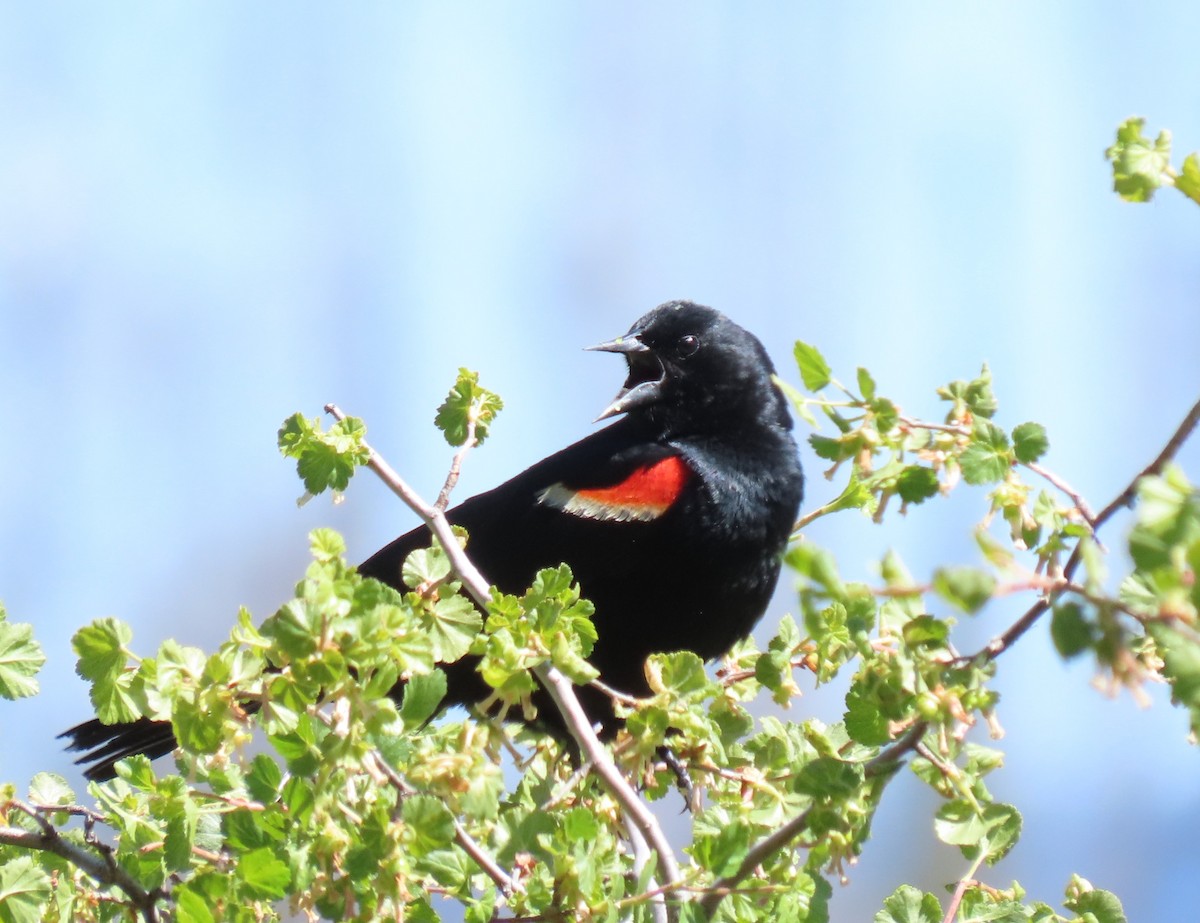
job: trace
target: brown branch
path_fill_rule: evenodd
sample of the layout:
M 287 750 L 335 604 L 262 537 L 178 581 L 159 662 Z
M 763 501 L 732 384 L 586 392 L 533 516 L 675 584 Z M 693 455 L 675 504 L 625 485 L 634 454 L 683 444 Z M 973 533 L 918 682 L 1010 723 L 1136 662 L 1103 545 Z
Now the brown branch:
M 761 840 L 749 851 L 737 870 L 732 874 L 716 881 L 700 900 L 700 906 L 707 917 L 711 918 L 725 897 L 732 893 L 738 884 L 753 873 L 759 865 L 777 851 L 782 849 L 806 828 L 810 809 L 806 809 L 778 829 Z
M 452 817 L 456 842 L 493 881 L 506 897 L 510 897 L 520 889 L 518 883 L 497 864 L 493 858 L 475 841 L 456 817 Z M 417 794 L 417 790 L 406 781 L 377 750 L 372 750 L 370 754 L 377 768 L 392 786 L 403 795 Z
M 1046 469 L 1034 462 L 1024 462 L 1024 466 L 1047 481 L 1070 499 L 1080 513 L 1094 532 L 1096 524 L 1096 516 L 1080 493 L 1061 477 L 1054 472 Z
M 450 496 L 459 479 L 462 465 L 467 453 L 477 444 L 476 435 L 476 420 L 474 414 L 468 412 L 466 437 L 462 445 L 453 457 L 447 477 L 435 503 L 436 508 L 443 511 L 447 508 Z
M 93 819 L 99 816 L 85 808 L 73 806 L 60 806 L 36 807 L 14 799 L 7 805 L 31 817 L 38 826 L 37 831 L 8 826 L 0 826 L 0 844 L 48 852 L 61 857 L 84 872 L 101 885 L 116 887 L 127 895 L 131 904 L 139 911 L 146 923 L 158 923 L 157 903 L 167 895 L 160 889 L 147 891 L 124 869 L 114 859 L 111 848 L 88 837 L 88 843 L 95 852 L 64 839 L 44 815 L 43 810 L 62 812 L 84 816 L 89 831 Z
M 1061 572 L 1062 586 L 1049 592 L 1032 605 L 1018 620 L 974 655 L 962 659 L 966 661 L 979 659 L 988 660 L 996 658 L 1010 647 L 1044 615 L 1067 589 L 1082 559 L 1082 542 L 1077 542 Z M 1122 508 L 1130 505 L 1136 496 L 1139 483 L 1143 478 L 1160 474 L 1200 423 L 1200 401 L 1196 402 L 1153 461 L 1133 477 L 1121 493 L 1095 516 L 1092 522 L 1093 531 L 1097 530 Z
M 572 684 L 551 664 L 541 664 L 532 671 L 551 696 L 564 718 L 568 730 L 585 756 L 631 822 L 626 826 L 637 857 L 648 857 L 649 847 L 653 848 L 664 888 L 669 889 L 680 880 L 679 870 L 672 850 L 655 817 L 617 768 L 610 755 L 600 742 L 578 700 Z M 427 504 L 374 449 L 364 442 L 363 446 L 368 453 L 368 467 L 411 509 L 418 515 L 443 546 L 452 570 L 462 581 L 465 590 L 485 613 L 491 597 L 489 584 L 459 545 L 443 510 Z M 324 409 L 338 420 L 345 419 L 345 414 L 331 402 Z M 655 915 L 667 918 L 670 912 L 660 896 Z
M 1200 423 L 1200 400 L 1190 410 L 1157 457 L 1138 474 L 1117 497 L 1096 516 L 1097 525 L 1107 520 L 1120 508 L 1130 505 L 1135 497 L 1139 481 L 1145 477 L 1158 475 L 1175 456 Z

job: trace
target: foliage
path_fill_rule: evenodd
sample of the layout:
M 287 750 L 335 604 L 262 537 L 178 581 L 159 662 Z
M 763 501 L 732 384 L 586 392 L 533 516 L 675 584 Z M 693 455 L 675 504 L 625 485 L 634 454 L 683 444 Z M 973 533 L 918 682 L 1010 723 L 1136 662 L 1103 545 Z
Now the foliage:
M 797 524 L 856 508 L 879 520 L 976 487 L 982 496 L 977 566 L 945 566 L 917 580 L 894 552 L 880 560 L 878 586 L 844 580 L 830 553 L 798 535 L 786 560 L 800 580 L 798 620 L 786 615 L 763 648 L 744 640 L 711 672 L 691 653 L 663 652 L 646 665 L 654 694 L 644 700 L 617 699 L 628 728 L 598 764 L 583 764 L 552 739 L 476 717 L 431 722 L 447 687 L 443 667 L 472 652 L 502 709 L 527 714 L 535 683 L 559 674 L 580 685 L 596 676 L 587 660 L 597 633 L 567 565 L 543 571 L 523 597 L 477 591 L 451 533 L 405 562 L 405 594 L 361 577 L 346 563 L 341 536 L 322 528 L 311 534 L 312 561 L 290 600 L 260 624 L 242 610 L 227 641 L 211 654 L 166 640 L 152 657 L 135 656 L 130 628 L 114 618 L 96 621 L 77 632 L 73 644 L 102 720 L 170 719 L 179 742 L 175 772 L 159 776 L 146 758 L 127 759 L 111 783 L 89 785 L 90 806 L 58 776 L 41 772 L 24 791 L 0 786 L 0 921 L 157 919 L 164 915 L 189 923 L 275 919 L 287 910 L 335 920 L 434 920 L 453 902 L 471 923 L 510 919 L 827 921 L 833 885 L 869 839 L 874 813 L 898 772 L 911 772 L 941 799 L 930 822 L 939 840 L 962 855 L 964 871 L 947 900 L 901 884 L 875 916 L 877 923 L 1002 920 L 1117 922 L 1125 920 L 1118 898 L 1073 877 L 1059 908 L 980 880 L 988 867 L 1019 845 L 1022 815 L 988 788 L 1004 756 L 972 730 L 998 728 L 994 675 L 1021 634 L 1042 622 L 1063 658 L 1088 658 L 1111 685 L 1132 688 L 1162 678 L 1200 730 L 1200 586 L 1200 492 L 1171 458 L 1200 419 L 1199 403 L 1152 464 L 1098 514 L 1043 462 L 1050 442 L 1042 425 L 1003 420 L 989 368 L 936 389 L 947 410 L 936 422 L 914 419 L 862 369 L 844 386 L 816 347 L 798 342 L 794 355 L 806 393 L 784 384 L 800 417 L 822 427 L 808 442 L 844 489 Z M 311 493 L 344 490 L 358 466 L 390 471 L 365 441 L 365 425 L 331 408 L 338 420 L 327 429 L 297 413 L 279 431 L 279 443 Z M 1132 119 L 1109 152 L 1121 195 L 1144 199 L 1168 181 L 1189 195 L 1190 156 L 1179 174 L 1169 168 L 1169 138 L 1148 142 Z M 493 423 L 500 401 L 464 369 L 436 420 L 457 452 L 451 474 Z M 691 782 L 691 837 L 680 857 L 648 854 L 653 837 L 630 807 L 675 798 L 679 768 Z M 43 656 L 28 626 L 9 623 L 0 609 L 0 696 L 32 695 Z M 1027 612 L 981 650 L 962 654 L 954 643 L 956 627 L 1005 594 L 1029 596 Z M 765 702 L 788 705 L 806 681 L 821 684 L 850 676 L 842 721 L 785 720 Z M 1137 507 L 1125 557 L 1108 555 L 1095 534 L 1128 501 Z M 444 506 L 425 507 L 389 480 L 428 519 Z M 1108 570 L 1128 568 L 1114 594 Z M 386 695 L 399 679 L 406 683 L 399 703 Z

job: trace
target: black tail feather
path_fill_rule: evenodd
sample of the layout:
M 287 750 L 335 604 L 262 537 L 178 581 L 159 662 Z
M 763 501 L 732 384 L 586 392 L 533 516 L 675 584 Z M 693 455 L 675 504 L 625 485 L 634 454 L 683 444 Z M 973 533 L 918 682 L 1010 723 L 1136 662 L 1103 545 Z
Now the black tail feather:
M 158 721 L 142 717 L 133 722 L 108 725 L 94 718 L 62 733 L 57 737 L 70 739 L 66 749 L 70 751 L 86 751 L 74 762 L 85 767 L 84 776 L 93 781 L 104 781 L 115 777 L 115 763 L 128 756 L 143 754 L 152 759 L 165 755 L 175 749 L 176 743 L 170 722 Z

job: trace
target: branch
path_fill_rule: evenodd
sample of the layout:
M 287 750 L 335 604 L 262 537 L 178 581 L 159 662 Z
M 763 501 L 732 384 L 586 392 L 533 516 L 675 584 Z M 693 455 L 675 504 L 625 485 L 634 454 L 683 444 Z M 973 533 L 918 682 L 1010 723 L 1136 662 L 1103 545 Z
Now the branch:
M 443 512 L 448 506 L 450 495 L 457 484 L 461 471 L 461 467 L 467 453 L 477 444 L 476 435 L 476 420 L 473 413 L 468 413 L 466 436 L 462 445 L 453 457 L 447 477 L 435 503 L 435 507 Z
M 1060 476 L 1034 462 L 1024 462 L 1024 467 L 1043 478 L 1069 498 L 1094 532 L 1097 522 L 1095 515 L 1088 505 L 1082 495 Z
M 458 844 L 495 883 L 506 897 L 511 897 L 520 887 L 471 836 L 457 818 L 453 817 L 455 840 Z M 377 768 L 392 786 L 403 795 L 413 795 L 419 793 L 388 762 L 377 750 L 372 750 L 370 754 Z
M 25 814 L 36 822 L 39 829 L 34 831 L 8 826 L 0 826 L 0 844 L 49 852 L 66 860 L 90 876 L 103 886 L 113 886 L 124 892 L 147 923 L 158 923 L 157 901 L 166 895 L 159 889 L 147 891 L 124 869 L 114 861 L 111 849 L 88 837 L 89 843 L 100 855 L 65 839 L 39 809 L 18 800 L 11 800 L 7 805 Z M 72 806 L 53 806 L 52 810 L 85 815 L 89 827 L 94 814 L 86 809 Z
M 1143 478 L 1158 475 L 1174 457 L 1200 423 L 1200 401 L 1196 402 L 1154 460 L 1133 477 L 1122 492 L 1096 515 L 1092 523 L 1093 533 L 1097 530 L 1122 508 L 1130 505 L 1136 496 L 1138 485 Z M 1082 559 L 1082 545 L 1077 543 L 1062 570 L 1061 575 L 1063 586 L 1048 593 L 1032 605 L 1017 621 L 978 652 L 964 660 L 993 660 L 1010 647 L 1049 610 L 1057 599 L 1067 588 Z
M 564 718 L 567 728 L 584 756 L 592 762 L 595 771 L 631 821 L 628 827 L 636 852 L 640 849 L 634 833 L 643 837 L 656 853 L 659 873 L 665 882 L 664 890 L 671 889 L 681 876 L 672 850 L 656 819 L 617 768 L 610 755 L 600 742 L 579 702 L 572 685 L 553 665 L 542 664 L 532 671 L 551 696 Z M 437 538 L 445 551 L 451 568 L 476 604 L 485 612 L 491 597 L 488 583 L 460 546 L 442 509 L 429 506 L 374 449 L 364 442 L 363 446 L 368 452 L 368 466 L 408 507 L 414 511 Z M 339 421 L 346 416 L 335 404 L 329 403 L 324 409 Z M 665 906 L 665 895 L 659 895 L 656 916 Z
M 736 872 L 720 879 L 711 887 L 700 901 L 700 905 L 705 915 L 711 918 L 724 898 L 734 891 L 736 885 L 752 874 L 761 863 L 775 852 L 783 848 L 806 828 L 810 810 L 806 809 L 774 832 L 761 840 L 749 851 Z

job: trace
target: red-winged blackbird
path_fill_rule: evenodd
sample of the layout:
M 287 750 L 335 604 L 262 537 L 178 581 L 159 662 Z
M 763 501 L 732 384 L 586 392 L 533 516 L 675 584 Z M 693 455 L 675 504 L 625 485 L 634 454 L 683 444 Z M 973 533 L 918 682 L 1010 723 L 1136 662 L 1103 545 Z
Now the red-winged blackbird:
M 624 336 L 591 348 L 625 355 L 629 368 L 627 382 L 599 419 L 624 414 L 620 420 L 540 462 L 513 479 L 448 511 L 449 520 L 469 530 L 468 554 L 485 577 L 505 592 L 522 594 L 539 569 L 569 563 L 584 595 L 594 603 L 598 639 L 590 659 L 606 685 L 634 695 L 648 694 L 643 662 L 650 653 L 687 649 L 707 660 L 719 656 L 750 632 L 768 604 L 780 572 L 781 558 L 801 501 L 803 479 L 785 400 L 772 381 L 773 366 L 760 341 L 717 311 L 685 300 L 662 304 L 637 321 Z M 116 760 L 139 752 L 158 757 L 175 747 L 169 723 L 145 720 L 109 726 L 93 719 L 68 731 L 69 749 L 90 751 L 80 758 L 90 779 L 110 778 Z M 409 553 L 430 543 L 427 531 L 419 527 L 381 549 L 359 567 L 360 573 L 401 589 L 401 566 Z M 447 704 L 473 704 L 490 693 L 470 657 L 447 666 Z M 589 715 L 609 737 L 617 725 L 605 694 L 584 686 L 578 692 Z M 539 720 L 552 731 L 563 729 L 557 710 L 545 699 L 539 701 Z

